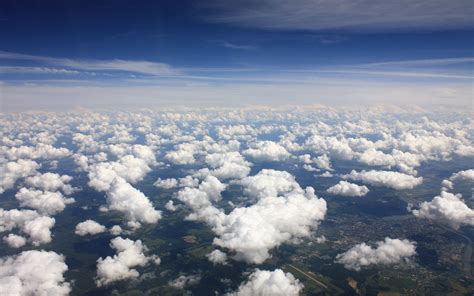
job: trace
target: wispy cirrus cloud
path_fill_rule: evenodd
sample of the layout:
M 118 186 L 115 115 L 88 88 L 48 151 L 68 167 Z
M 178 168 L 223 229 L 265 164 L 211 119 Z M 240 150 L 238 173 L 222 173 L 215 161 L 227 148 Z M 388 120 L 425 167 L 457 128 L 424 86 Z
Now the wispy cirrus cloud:
M 53 69 L 50 67 L 59 67 L 64 70 L 73 71 L 119 71 L 150 75 L 174 75 L 178 73 L 178 71 L 167 64 L 140 60 L 128 60 L 116 59 L 104 60 L 58 58 L 45 56 L 23 54 L 10 52 L 0 51 L 0 60 L 18 60 L 31 61 L 44 64 L 47 68 L 41 67 L 36 68 Z M 14 69 L 4 69 L 9 70 L 18 71 L 22 70 L 19 66 Z M 25 71 L 31 70 L 31 68 L 26 68 Z
M 43 67 L 39 67 L 19 66 L 0 66 L 0 74 L 13 73 L 20 73 L 41 74 L 80 74 L 81 72 L 74 70 L 63 69 L 59 68 Z
M 405 77 L 447 79 L 473 79 L 472 71 L 453 68 L 449 66 L 464 66 L 474 63 L 474 57 L 447 58 L 391 61 L 377 62 L 362 64 L 354 64 L 323 66 L 314 66 L 307 68 L 280 68 L 276 69 L 265 67 L 238 67 L 234 68 L 196 67 L 184 67 L 178 68 L 167 64 L 140 60 L 126 60 L 118 59 L 102 60 L 61 58 L 0 51 L 0 64 L 5 60 L 21 60 L 24 65 L 19 66 L 5 65 L 0 66 L 0 74 L 20 73 L 31 74 L 50 74 L 65 75 L 64 79 L 70 79 L 70 74 L 87 74 L 91 76 L 110 76 L 114 73 L 140 74 L 156 78 L 189 80 L 240 81 L 264 81 L 268 80 L 277 81 L 302 81 L 313 77 L 290 76 L 282 77 L 283 73 L 316 74 L 320 75 L 331 74 Z M 234 49 L 245 50 L 252 50 L 258 47 L 250 45 L 240 45 L 222 41 L 223 46 Z M 147 78 L 138 76 L 137 79 L 145 79 Z
M 218 0 L 205 3 L 204 7 L 213 12 L 206 17 L 209 21 L 214 22 L 266 29 L 287 30 L 312 30 L 316 31 L 331 30 L 362 32 L 377 32 L 407 30 L 442 30 L 460 28 L 474 28 L 474 20 L 472 16 L 473 2 L 469 0 L 423 0 L 414 2 L 410 0 L 386 1 L 358 0 L 296 0 L 292 1 L 280 0 L 250 0 L 237 3 L 233 1 Z
M 474 57 L 459 57 L 457 58 L 451 58 L 429 59 L 407 60 L 381 62 L 365 64 L 364 66 L 369 67 L 392 66 L 417 66 L 415 67 L 424 66 L 443 66 L 450 65 L 463 64 L 474 63 Z
M 374 71 L 364 70 L 342 69 L 335 69 L 331 70 L 295 70 L 291 72 L 317 73 L 323 74 L 324 73 L 356 75 L 382 76 L 400 77 L 425 78 L 435 78 L 458 79 L 465 79 L 472 80 L 474 77 L 467 72 L 465 75 L 453 73 L 437 72 L 428 72 L 406 71 L 380 71 L 378 70 Z
M 189 105 L 195 102 L 210 105 L 231 105 L 248 104 L 257 102 L 265 104 L 284 104 L 290 98 L 300 104 L 316 103 L 354 104 L 377 102 L 430 104 L 441 103 L 460 105 L 468 105 L 472 99 L 472 74 L 467 67 L 474 59 L 469 57 L 424 60 L 394 61 L 364 64 L 321 66 L 314 65 L 307 68 L 277 68 L 255 67 L 229 68 L 198 67 L 194 68 L 177 68 L 164 64 L 138 61 L 104 60 L 80 60 L 27 55 L 15 53 L 0 52 L 0 62 L 7 60 L 6 64 L 0 67 L 0 73 L 27 73 L 32 75 L 26 76 L 5 75 L 6 79 L 0 83 L 2 100 L 0 110 L 22 110 L 26 108 L 70 108 L 80 101 L 82 106 L 129 105 L 135 104 L 148 105 L 171 105 L 176 104 Z M 22 66 L 10 66 L 12 60 L 22 60 Z M 121 75 L 122 71 L 130 75 Z
M 255 50 L 259 47 L 251 45 L 247 45 L 237 44 L 229 42 L 223 42 L 222 45 L 223 47 L 232 49 L 241 50 Z

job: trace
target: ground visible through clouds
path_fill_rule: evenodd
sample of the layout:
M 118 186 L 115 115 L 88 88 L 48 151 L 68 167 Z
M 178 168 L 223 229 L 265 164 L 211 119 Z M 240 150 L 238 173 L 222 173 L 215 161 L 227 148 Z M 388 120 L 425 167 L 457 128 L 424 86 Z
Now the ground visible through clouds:
M 474 239 L 474 201 L 472 195 L 474 172 L 473 126 L 469 111 L 402 109 L 385 106 L 358 109 L 308 108 L 271 109 L 265 108 L 238 109 L 99 111 L 16 113 L 1 115 L 0 161 L 2 178 L 0 182 L 0 289 L 8 295 L 27 295 L 32 292 L 48 295 L 181 295 L 253 295 L 375 295 L 384 291 L 386 295 L 462 295 L 474 290 L 472 243 Z

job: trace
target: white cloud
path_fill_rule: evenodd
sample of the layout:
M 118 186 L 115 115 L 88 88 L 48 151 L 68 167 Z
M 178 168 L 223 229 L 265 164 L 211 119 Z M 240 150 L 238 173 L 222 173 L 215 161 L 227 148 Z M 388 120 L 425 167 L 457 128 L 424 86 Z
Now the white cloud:
M 321 244 L 325 243 L 326 241 L 327 243 L 327 238 L 323 235 L 321 236 L 316 238 L 316 243 Z
M 340 181 L 339 183 L 327 189 L 327 192 L 335 195 L 350 196 L 365 196 L 369 191 L 369 189 L 365 186 L 360 186 L 356 184 L 350 183 L 346 181 Z
M 364 243 L 356 245 L 344 253 L 337 255 L 336 262 L 339 263 L 344 264 L 345 268 L 358 271 L 362 268 L 371 265 L 386 264 L 395 264 L 416 254 L 416 248 L 414 243 L 408 240 L 393 239 L 386 237 L 384 241 L 378 241 L 376 249 Z
M 210 261 L 214 264 L 226 264 L 227 260 L 227 254 L 217 249 L 205 255 L 208 259 Z
M 339 138 L 331 136 L 312 135 L 305 140 L 305 146 L 308 150 L 325 155 L 329 154 L 332 157 L 345 160 L 351 160 L 354 156 L 354 152 L 350 146 L 348 140 L 344 138 Z M 329 159 L 325 159 L 327 158 L 323 156 L 315 161 L 320 164 L 321 164 L 321 168 L 328 169 L 324 167 L 329 166 Z
M 299 185 L 296 181 L 294 176 L 289 173 L 285 171 L 280 171 L 269 169 L 264 169 L 255 175 L 247 177 L 241 180 L 240 183 L 244 188 L 244 193 L 251 197 L 256 198 L 262 198 L 270 196 L 279 196 L 277 195 L 297 190 L 298 191 L 303 191 Z
M 45 191 L 55 191 L 60 190 L 69 195 L 73 193 L 74 189 L 69 183 L 72 179 L 72 177 L 67 175 L 61 175 L 54 173 L 47 172 L 47 173 L 37 175 L 29 177 L 25 179 L 25 184 L 29 186 L 41 189 Z
M 165 189 L 172 189 L 178 187 L 178 182 L 175 178 L 171 178 L 165 179 L 158 178 L 153 184 L 155 187 Z
M 309 236 L 317 226 L 319 221 L 324 218 L 326 211 L 326 203 L 324 199 L 317 198 L 310 186 L 304 192 L 289 173 L 264 169 L 254 180 L 250 176 L 246 181 L 246 186 L 252 185 L 252 189 L 247 191 L 259 198 L 256 203 L 248 207 L 236 208 L 227 215 L 213 205 L 221 199 L 220 194 L 226 186 L 213 176 L 209 176 L 196 188 L 185 188 L 177 193 L 177 198 L 193 211 L 187 218 L 191 220 L 203 221 L 210 225 L 217 236 L 214 240 L 214 244 L 223 248 L 229 249 L 235 252 L 234 259 L 246 261 L 250 263 L 261 263 L 270 257 L 269 250 L 287 241 Z M 282 180 L 287 181 L 285 185 L 275 190 L 276 181 Z M 283 221 L 280 217 L 287 217 Z M 284 196 L 276 196 L 280 193 Z
M 344 175 L 343 178 L 348 179 L 359 181 L 375 186 L 382 186 L 392 188 L 398 190 L 408 189 L 412 189 L 422 183 L 423 179 L 422 177 L 416 177 L 409 175 L 397 172 L 391 171 L 377 171 L 373 170 L 367 171 L 362 171 L 358 172 L 353 169 L 350 174 Z
M 226 187 L 226 185 L 220 182 L 216 177 L 212 176 L 207 176 L 201 183 L 198 188 L 191 188 L 187 187 L 179 191 L 177 195 L 177 199 L 184 203 L 191 208 L 196 210 L 210 205 L 214 202 L 220 200 L 220 194 Z
M 333 174 L 331 172 L 327 171 L 325 171 L 325 172 L 319 175 L 319 177 L 330 178 L 328 177 L 333 177 Z
M 110 228 L 110 234 L 116 236 L 120 235 L 121 234 L 123 230 L 122 229 L 119 225 L 115 225 Z
M 24 158 L 35 159 L 54 159 L 63 158 L 71 155 L 71 151 L 65 148 L 56 148 L 51 145 L 47 144 L 41 144 L 41 143 L 35 146 L 28 146 L 12 147 L 4 151 L 4 155 L 11 160 L 16 160 Z
M 194 275 L 181 275 L 177 278 L 169 282 L 168 281 L 168 285 L 178 289 L 183 289 L 189 286 L 197 284 L 201 280 L 201 276 L 198 274 Z
M 383 166 L 389 168 L 396 166 L 403 172 L 411 174 L 416 175 L 414 168 L 420 166 L 420 162 L 424 157 L 408 152 L 404 152 L 394 149 L 391 154 L 387 154 L 374 148 L 370 148 L 359 155 L 359 162 L 369 165 L 374 166 Z
M 246 161 L 240 153 L 236 151 L 227 152 L 213 153 L 206 155 L 205 160 L 208 165 L 213 169 L 209 173 L 214 176 L 221 180 L 232 179 L 239 179 L 244 177 L 248 175 L 250 171 L 250 163 Z
M 299 295 L 303 288 L 303 284 L 290 273 L 286 273 L 280 269 L 276 269 L 273 271 L 269 271 L 256 269 L 249 277 L 248 281 L 240 285 L 237 291 L 227 294 L 230 296 L 264 295 L 281 296 L 295 296 Z
M 58 254 L 52 251 L 37 250 L 23 251 L 19 255 L 0 258 L 0 295 L 48 295 L 65 296 L 69 294 L 71 290 L 70 284 L 66 282 L 63 275 L 68 269 L 64 256 Z
M 139 274 L 135 267 L 147 265 L 151 260 L 157 263 L 157 256 L 150 256 L 148 257 L 143 253 L 147 250 L 140 240 L 134 241 L 129 239 L 125 239 L 118 237 L 111 240 L 110 247 L 116 250 L 117 254 L 112 257 L 100 258 L 97 261 L 97 274 L 96 283 L 98 287 L 108 285 L 114 282 L 119 281 L 136 278 L 138 278 Z
M 68 69 L 54 69 L 57 71 L 72 71 L 69 69 L 85 71 L 123 71 L 143 74 L 152 75 L 173 75 L 178 73 L 167 64 L 138 60 L 123 60 L 119 59 L 105 60 L 82 60 L 74 59 L 58 58 L 43 56 L 30 55 L 8 52 L 0 52 L 0 58 L 4 59 L 21 60 L 27 60 L 44 63 L 50 66 L 57 66 L 63 68 L 70 68 Z
M 221 192 L 225 190 L 226 185 L 222 183 L 214 176 L 207 176 L 201 183 L 198 188 L 191 188 L 187 187 L 179 191 L 176 196 L 177 199 L 182 202 L 193 211 L 186 219 L 193 220 L 205 221 L 214 225 L 216 219 L 220 219 L 221 214 L 219 214 L 219 210 L 213 207 L 213 204 L 221 199 Z
M 438 131 L 433 132 L 429 132 L 425 130 L 420 131 L 413 131 L 404 133 L 398 137 L 398 145 L 401 149 L 419 155 L 426 160 L 448 160 L 457 149 L 463 146 L 463 142 L 457 139 L 448 136 Z
M 442 192 L 439 196 L 434 197 L 432 201 L 428 202 L 424 202 L 420 204 L 420 209 L 411 211 L 417 218 L 425 218 L 449 224 L 454 228 L 457 229 L 463 224 L 470 225 L 474 225 L 474 210 L 468 207 L 462 199 L 460 195 L 456 195 L 446 192 Z
M 262 142 L 257 142 L 252 145 L 248 150 L 243 151 L 243 154 L 250 157 L 255 160 L 260 161 L 282 161 L 287 159 L 290 157 L 290 153 L 282 146 L 277 143 L 270 141 L 260 141 Z
M 92 135 L 88 135 L 81 133 L 74 133 L 72 137 L 72 142 L 76 145 L 78 146 L 78 152 L 92 152 L 90 153 L 96 152 L 101 149 L 101 145 L 96 141 Z
M 114 182 L 111 185 L 110 190 L 106 192 L 107 202 L 109 209 L 118 211 L 124 214 L 129 221 L 150 224 L 157 223 L 160 218 L 161 220 L 161 211 L 155 210 L 149 199 L 140 191 L 132 186 L 124 180 L 120 178 L 116 178 Z
M 298 30 L 331 31 L 375 32 L 413 30 L 438 30 L 472 28 L 474 24 L 469 14 L 471 2 L 464 0 L 456 0 L 448 3 L 438 0 L 422 2 L 415 6 L 408 0 L 374 4 L 370 1 L 364 0 L 351 1 L 345 0 L 335 2 L 327 0 L 314 2 L 309 0 L 288 1 L 257 1 L 253 0 L 241 5 L 230 5 L 230 1 L 215 1 L 205 4 L 213 13 L 207 17 L 211 22 L 219 22 L 243 26 L 275 30 Z
M 84 221 L 77 224 L 75 230 L 75 234 L 82 236 L 89 235 L 93 235 L 105 232 L 107 230 L 106 227 L 100 224 L 95 221 L 89 219 L 89 220 Z
M 143 179 L 147 173 L 151 170 L 146 161 L 140 158 L 135 157 L 132 155 L 125 155 L 116 162 L 106 162 L 98 163 L 88 167 L 88 175 L 90 180 L 88 184 L 92 187 L 99 191 L 107 191 L 116 178 L 120 177 L 133 184 Z
M 24 233 L 28 234 L 33 244 L 33 245 L 37 246 L 51 242 L 52 239 L 51 234 L 51 229 L 55 223 L 55 219 L 50 217 L 42 216 L 29 221 L 26 221 L 22 229 Z
M 236 252 L 235 259 L 257 264 L 261 263 L 270 257 L 269 250 L 293 239 L 308 237 L 324 217 L 326 212 L 326 203 L 324 199 L 320 199 L 316 197 L 312 188 L 308 187 L 305 193 L 295 192 L 288 193 L 284 196 L 271 196 L 260 199 L 257 203 L 251 206 L 242 208 L 236 208 L 230 213 L 218 219 L 216 225 L 212 228 L 217 235 L 213 243 L 218 246 L 232 250 Z
M 449 179 L 454 182 L 463 181 L 473 182 L 474 180 L 474 169 L 470 169 L 468 170 L 460 171 L 456 173 L 452 174 L 452 175 Z
M 39 215 L 36 211 L 28 210 L 19 210 L 15 209 L 11 210 L 7 210 L 0 209 L 0 232 L 10 231 L 18 227 L 22 233 L 26 234 L 33 245 L 38 246 L 42 244 L 48 243 L 52 240 L 51 235 L 51 229 L 55 223 L 55 219 L 50 217 Z
M 314 164 L 320 169 L 325 169 L 323 170 L 331 171 L 332 170 L 330 160 L 330 158 L 325 154 L 322 155 L 317 157 L 318 158 L 313 159 Z
M 28 160 L 20 159 L 18 160 L 5 163 L 0 165 L 0 171 L 2 176 L 0 178 L 0 194 L 4 192 L 5 190 L 13 188 L 13 187 L 18 179 L 23 178 L 35 174 L 37 169 L 39 168 L 39 164 L 34 161 Z
M 165 208 L 169 211 L 173 212 L 176 211 L 177 208 L 176 207 L 174 204 L 175 203 L 171 200 L 170 200 L 165 204 Z
M 15 195 L 15 198 L 20 202 L 20 206 L 24 207 L 28 207 L 37 210 L 39 213 L 47 215 L 53 215 L 63 211 L 66 205 L 69 204 L 74 203 L 74 198 L 67 198 L 62 195 L 61 192 L 55 192 L 35 190 L 25 188 L 21 188 Z
M 174 164 L 181 165 L 193 164 L 196 160 L 195 161 L 194 155 L 196 147 L 192 144 L 186 143 L 187 144 L 182 144 L 178 145 L 175 151 L 170 151 L 166 153 L 165 158 L 169 161 Z
M 7 243 L 9 247 L 14 248 L 18 248 L 22 247 L 26 244 L 26 240 L 24 237 L 10 233 L 8 236 L 3 237 L 3 240 Z

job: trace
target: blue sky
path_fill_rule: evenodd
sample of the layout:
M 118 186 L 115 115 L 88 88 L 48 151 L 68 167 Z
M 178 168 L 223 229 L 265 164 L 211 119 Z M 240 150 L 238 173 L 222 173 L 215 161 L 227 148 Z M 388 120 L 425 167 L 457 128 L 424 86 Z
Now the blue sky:
M 350 0 L 242 1 L 101 1 L 5 1 L 0 4 L 0 73 L 3 110 L 59 106 L 91 106 L 91 102 L 100 101 L 100 105 L 141 103 L 154 105 L 187 104 L 234 105 L 245 104 L 328 103 L 405 102 L 425 104 L 434 103 L 469 104 L 472 98 L 472 79 L 474 22 L 472 17 L 474 9 L 472 1 L 380 1 Z

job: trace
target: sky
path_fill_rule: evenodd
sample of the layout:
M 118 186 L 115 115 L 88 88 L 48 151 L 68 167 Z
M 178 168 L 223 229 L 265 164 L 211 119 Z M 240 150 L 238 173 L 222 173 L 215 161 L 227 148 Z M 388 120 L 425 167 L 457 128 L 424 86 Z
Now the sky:
M 68 109 L 80 107 L 207 106 L 314 104 L 354 105 L 375 103 L 466 106 L 471 104 L 473 92 L 473 70 L 474 2 L 465 0 L 397 1 L 337 0 L 248 1 L 75 1 L 23 1 L 5 0 L 0 3 L 0 111 L 49 110 Z

